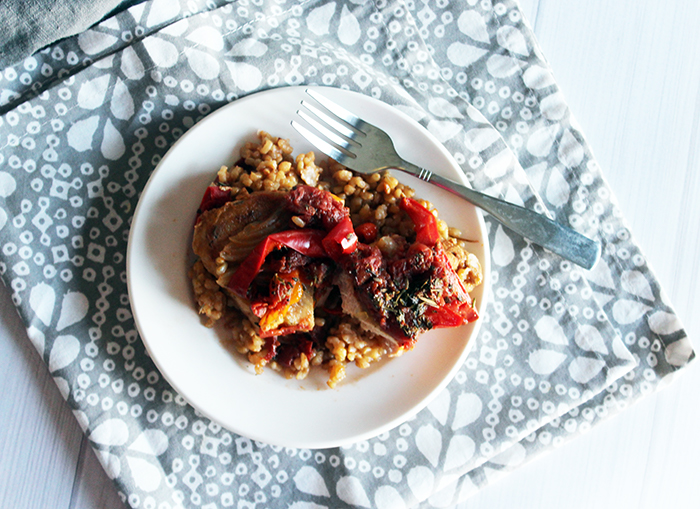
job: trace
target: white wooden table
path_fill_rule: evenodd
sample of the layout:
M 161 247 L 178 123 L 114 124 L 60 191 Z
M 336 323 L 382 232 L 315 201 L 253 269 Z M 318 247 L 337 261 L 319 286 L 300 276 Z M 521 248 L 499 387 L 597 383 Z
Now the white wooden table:
M 700 3 L 696 0 L 657 1 L 651 0 L 520 0 L 526 16 L 530 21 L 572 110 L 586 134 L 638 240 L 680 316 L 696 348 L 700 346 L 700 212 L 700 29 Z M 697 480 L 700 469 L 700 368 L 696 365 L 686 370 L 673 384 L 565 446 L 522 468 L 457 507 L 468 508 L 579 508 L 700 507 Z M 120 509 L 124 507 L 29 340 L 11 304 L 7 290 L 0 290 L 0 507 L 22 509 Z

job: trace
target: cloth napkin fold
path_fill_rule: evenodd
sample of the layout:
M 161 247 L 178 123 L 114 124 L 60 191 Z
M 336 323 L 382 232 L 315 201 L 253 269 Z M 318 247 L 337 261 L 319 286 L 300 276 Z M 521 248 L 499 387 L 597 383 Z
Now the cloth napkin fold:
M 0 21 L 3 27 L 3 36 L 0 40 L 0 69 L 18 63 L 31 54 L 60 39 L 82 32 L 101 20 L 111 12 L 116 12 L 136 3 L 141 0 L 4 0 L 0 5 Z
M 658 387 L 661 381 L 695 357 L 690 343 L 625 223 L 582 134 L 573 126 L 568 108 L 516 3 L 468 0 L 421 2 L 307 1 L 302 3 L 152 0 L 136 5 L 5 70 L 0 81 L 0 244 L 0 271 L 38 349 L 125 501 L 132 507 L 449 507 L 504 473 L 582 431 Z M 147 355 L 132 321 L 125 280 L 125 255 L 129 221 L 148 176 L 171 145 L 201 118 L 236 98 L 273 87 L 305 84 L 343 87 L 382 99 L 419 121 L 453 153 L 473 187 L 537 209 L 603 242 L 603 258 L 593 271 L 585 271 L 529 243 L 487 217 L 491 246 L 493 295 L 471 354 L 453 381 L 423 412 L 390 432 L 342 449 L 314 451 L 275 447 L 235 435 L 198 414 L 164 381 Z

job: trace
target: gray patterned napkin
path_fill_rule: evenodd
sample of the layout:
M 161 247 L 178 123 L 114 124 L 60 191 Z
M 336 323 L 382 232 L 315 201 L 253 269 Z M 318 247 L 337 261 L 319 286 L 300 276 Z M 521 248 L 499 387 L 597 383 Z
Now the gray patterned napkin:
M 112 11 L 124 9 L 140 0 L 3 0 L 0 4 L 0 22 L 3 28 L 3 36 L 0 40 L 0 68 L 20 62 L 27 56 L 60 39 L 82 32 L 101 20 Z
M 380 1 L 151 1 L 135 6 L 74 37 L 55 44 L 0 74 L 0 271 L 38 349 L 123 498 L 132 507 L 296 507 L 449 507 L 509 470 L 572 437 L 658 387 L 661 381 L 695 357 L 686 335 L 629 232 L 582 134 L 575 128 L 565 102 L 516 3 L 485 0 L 400 2 Z M 451 384 L 424 411 L 392 431 L 348 447 L 315 451 L 275 447 L 237 436 L 198 414 L 164 381 L 146 353 L 132 320 L 125 280 L 125 253 L 130 219 L 148 176 L 171 145 L 201 118 L 236 98 L 269 88 L 311 83 L 346 88 L 382 99 L 419 121 L 451 151 L 474 187 L 539 210 L 603 242 L 603 258 L 593 271 L 585 271 L 527 242 L 487 217 L 491 246 L 493 295 L 471 354 Z

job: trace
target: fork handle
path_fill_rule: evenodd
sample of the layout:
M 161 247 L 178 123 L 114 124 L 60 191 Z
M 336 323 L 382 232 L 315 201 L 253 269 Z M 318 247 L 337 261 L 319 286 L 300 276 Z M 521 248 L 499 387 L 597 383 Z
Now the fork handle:
M 420 179 L 433 184 L 463 198 L 482 209 L 490 214 L 506 227 L 539 245 L 586 269 L 592 268 L 600 257 L 601 248 L 599 243 L 536 212 L 474 190 L 465 186 L 407 162 L 404 166 L 398 168 Z

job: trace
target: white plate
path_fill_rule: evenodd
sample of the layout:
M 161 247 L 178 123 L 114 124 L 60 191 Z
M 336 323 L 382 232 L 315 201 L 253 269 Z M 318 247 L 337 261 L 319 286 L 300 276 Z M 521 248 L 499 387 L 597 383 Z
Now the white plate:
M 129 295 L 137 327 L 150 355 L 166 379 L 198 411 L 229 430 L 255 440 L 288 447 L 325 448 L 344 445 L 382 433 L 407 420 L 427 405 L 451 380 L 467 356 L 471 338 L 477 333 L 480 321 L 454 329 L 443 329 L 423 334 L 412 352 L 364 370 L 348 365 L 348 377 L 334 389 L 327 389 L 325 369 L 305 380 L 287 380 L 270 369 L 258 377 L 244 358 L 231 354 L 222 347 L 216 332 L 203 326 L 195 308 L 187 272 L 191 257 L 191 232 L 196 211 L 204 191 L 221 165 L 234 163 L 244 142 L 254 140 L 259 129 L 290 139 L 295 154 L 313 149 L 289 126 L 307 87 L 278 88 L 248 96 L 218 110 L 193 127 L 172 147 L 154 171 L 140 199 L 132 223 L 128 247 L 127 266 Z M 405 114 L 377 100 L 354 92 L 322 87 L 321 92 L 372 123 L 388 131 L 403 157 L 459 181 L 465 182 L 455 161 L 435 138 Z M 472 293 L 481 311 L 486 300 L 490 261 L 485 226 L 480 213 L 473 206 L 443 190 L 397 172 L 396 176 L 416 190 L 417 195 L 438 205 L 440 217 L 478 242 L 470 245 L 484 267 L 486 283 Z

